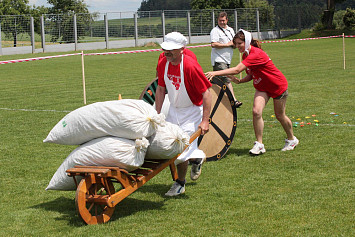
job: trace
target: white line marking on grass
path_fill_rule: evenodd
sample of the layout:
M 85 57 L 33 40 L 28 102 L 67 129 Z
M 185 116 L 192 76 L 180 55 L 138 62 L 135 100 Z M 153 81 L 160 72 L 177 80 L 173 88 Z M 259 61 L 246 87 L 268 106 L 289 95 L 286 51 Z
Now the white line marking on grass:
M 329 126 L 345 126 L 354 127 L 355 125 L 351 124 L 319 124 L 319 126 L 324 126 L 322 125 Z
M 320 123 L 322 124 L 318 124 L 318 126 L 345 126 L 354 127 L 355 125 L 351 124 L 324 124 Z M 250 119 L 238 119 L 238 122 L 252 122 L 252 120 Z M 279 122 L 274 121 L 270 121 L 264 120 L 265 123 L 273 123 L 277 124 Z M 316 126 L 313 124 L 311 125 L 305 125 L 304 127 L 312 126 Z
M 56 110 L 45 110 L 29 109 L 18 109 L 4 108 L 0 108 L 0 110 L 16 111 L 20 111 L 33 112 L 56 112 L 67 113 L 72 111 L 62 110 L 64 111 Z

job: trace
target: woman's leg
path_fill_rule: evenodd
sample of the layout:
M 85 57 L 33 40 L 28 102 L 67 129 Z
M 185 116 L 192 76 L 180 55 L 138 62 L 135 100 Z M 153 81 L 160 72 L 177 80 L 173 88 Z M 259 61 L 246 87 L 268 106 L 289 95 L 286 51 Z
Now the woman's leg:
M 256 139 L 259 143 L 263 143 L 262 140 L 263 133 L 264 123 L 262 116 L 263 110 L 265 107 L 270 97 L 268 96 L 266 92 L 263 92 L 256 90 L 254 98 L 253 113 L 253 123 Z
M 233 88 L 232 83 L 225 83 L 228 88 L 230 91 L 233 97 L 234 101 L 236 100 L 236 99 Z
M 294 137 L 293 132 L 292 124 L 291 120 L 287 117 L 285 113 L 286 103 L 287 97 L 286 97 L 279 99 L 275 99 L 273 100 L 274 104 L 274 109 L 275 115 L 277 119 L 281 124 L 287 135 L 287 139 L 289 140 L 293 140 Z

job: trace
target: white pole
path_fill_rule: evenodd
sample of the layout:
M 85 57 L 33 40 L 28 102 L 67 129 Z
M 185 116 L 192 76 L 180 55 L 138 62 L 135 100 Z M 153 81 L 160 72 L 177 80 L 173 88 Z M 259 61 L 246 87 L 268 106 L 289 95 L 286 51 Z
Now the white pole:
M 239 53 L 240 58 L 239 56 L 240 62 L 241 64 L 242 60 L 242 53 Z M 240 72 L 239 77 L 240 75 L 240 79 L 242 79 L 242 72 Z
M 82 50 L 81 54 L 82 54 L 81 60 L 82 58 L 81 62 L 82 60 L 82 78 L 83 88 L 83 92 L 84 104 L 86 104 L 86 91 L 85 80 L 85 76 L 84 61 L 84 54 Z
M 32 17 L 30 17 L 30 29 L 31 33 L 30 37 L 31 39 L 32 53 L 35 53 L 35 39 L 34 35 L 35 37 L 34 30 L 34 18 Z
M 346 67 L 345 49 L 345 35 L 343 32 L 343 57 L 344 71 Z

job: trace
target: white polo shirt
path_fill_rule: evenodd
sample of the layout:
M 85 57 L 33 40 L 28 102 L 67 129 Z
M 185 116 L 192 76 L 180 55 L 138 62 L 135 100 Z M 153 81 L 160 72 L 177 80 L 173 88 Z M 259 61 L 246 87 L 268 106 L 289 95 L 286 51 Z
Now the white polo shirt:
M 210 33 L 211 41 L 211 43 L 215 42 L 219 42 L 220 43 L 225 44 L 233 40 L 233 38 L 235 34 L 234 29 L 230 27 L 228 25 L 226 29 L 222 28 L 221 29 L 218 25 L 212 29 Z M 223 62 L 227 64 L 231 64 L 231 62 L 233 55 L 233 48 L 231 47 L 227 47 L 223 48 L 212 48 L 211 55 L 211 61 L 213 67 L 215 63 L 216 62 Z

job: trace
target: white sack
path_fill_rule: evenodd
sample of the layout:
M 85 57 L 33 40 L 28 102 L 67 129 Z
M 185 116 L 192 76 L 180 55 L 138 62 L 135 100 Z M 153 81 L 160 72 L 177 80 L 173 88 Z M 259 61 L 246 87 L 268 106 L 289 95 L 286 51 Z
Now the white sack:
M 78 147 L 73 151 L 69 155 L 64 161 L 53 176 L 46 190 L 75 190 L 76 188 L 74 181 L 72 177 L 67 176 L 66 170 L 72 168 L 76 165 L 93 166 L 108 166 L 119 167 L 131 171 L 137 168 L 143 164 L 146 151 L 149 144 L 148 140 L 145 138 L 134 140 L 136 141 L 123 138 L 114 137 L 106 136 L 108 137 L 103 137 L 92 140 Z M 80 183 L 80 178 L 78 177 Z
M 168 115 L 169 110 L 170 106 L 170 102 L 169 99 L 168 94 L 165 94 L 165 98 L 161 109 L 161 113 L 165 115 L 166 118 Z M 154 101 L 153 107 L 156 108 L 156 105 Z
M 155 131 L 158 124 L 163 126 L 165 122 L 165 116 L 162 114 L 157 114 L 156 110 L 149 104 L 142 100 L 125 99 L 119 100 L 94 103 L 77 109 L 68 114 L 56 124 L 47 137 L 43 142 L 48 142 L 66 145 L 79 145 L 96 138 L 110 135 L 130 139 L 134 139 L 151 136 Z
M 165 127 L 159 126 L 155 134 L 148 138 L 150 143 L 149 147 L 148 147 L 146 155 L 146 159 L 171 159 L 184 150 L 185 146 L 189 144 L 189 139 L 190 139 L 189 135 L 185 132 L 178 126 L 172 123 L 166 122 Z

